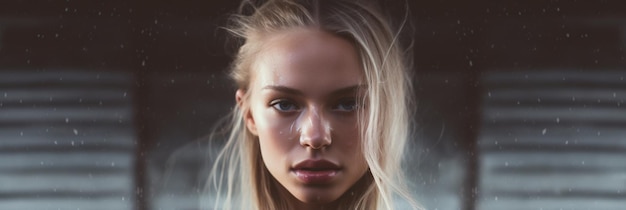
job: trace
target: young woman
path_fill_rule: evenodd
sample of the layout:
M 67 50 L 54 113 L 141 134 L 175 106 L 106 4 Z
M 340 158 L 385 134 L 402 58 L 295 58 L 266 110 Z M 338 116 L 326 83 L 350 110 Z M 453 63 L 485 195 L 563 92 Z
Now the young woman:
M 398 33 L 391 30 L 387 20 L 367 4 L 354 1 L 332 0 L 270 0 L 263 3 L 243 3 L 253 9 L 252 14 L 236 16 L 231 32 L 243 40 L 232 67 L 231 75 L 237 85 L 236 97 L 237 105 L 233 110 L 228 138 L 214 165 L 208 184 L 211 209 L 420 209 L 407 189 L 401 165 L 404 150 L 408 140 L 411 114 L 409 108 L 411 87 L 403 52 L 398 43 Z

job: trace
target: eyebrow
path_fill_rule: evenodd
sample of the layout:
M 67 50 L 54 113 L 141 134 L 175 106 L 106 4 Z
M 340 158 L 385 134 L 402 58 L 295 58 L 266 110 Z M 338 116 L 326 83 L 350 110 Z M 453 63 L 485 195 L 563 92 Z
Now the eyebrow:
M 292 88 L 286 86 L 276 85 L 269 85 L 264 87 L 263 86 L 262 90 L 272 90 L 289 94 L 294 95 L 305 95 L 302 91 Z M 352 85 L 354 86 L 350 86 L 338 89 L 331 92 L 331 95 L 339 95 L 357 92 L 359 89 L 367 87 L 364 85 Z

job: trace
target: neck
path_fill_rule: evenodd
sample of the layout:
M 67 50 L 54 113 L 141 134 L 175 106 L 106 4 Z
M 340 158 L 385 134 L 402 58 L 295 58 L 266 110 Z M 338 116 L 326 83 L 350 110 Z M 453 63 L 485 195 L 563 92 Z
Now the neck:
M 281 185 L 277 183 L 274 183 L 279 186 L 277 186 L 280 195 L 279 199 L 285 199 L 290 209 L 307 210 L 338 210 L 339 208 L 339 204 L 342 199 L 341 197 L 336 200 L 329 203 L 305 203 L 301 201 L 295 197 Z

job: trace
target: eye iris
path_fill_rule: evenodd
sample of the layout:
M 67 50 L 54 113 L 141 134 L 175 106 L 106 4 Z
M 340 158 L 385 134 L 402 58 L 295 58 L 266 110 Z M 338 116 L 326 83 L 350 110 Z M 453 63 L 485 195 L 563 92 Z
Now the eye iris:
M 352 100 L 348 100 L 350 101 L 346 101 L 340 104 L 339 105 L 339 109 L 344 110 L 355 110 L 356 108 L 356 102 Z
M 282 110 L 290 110 L 293 106 L 292 104 L 285 102 L 280 102 L 279 104 L 278 102 L 279 109 Z

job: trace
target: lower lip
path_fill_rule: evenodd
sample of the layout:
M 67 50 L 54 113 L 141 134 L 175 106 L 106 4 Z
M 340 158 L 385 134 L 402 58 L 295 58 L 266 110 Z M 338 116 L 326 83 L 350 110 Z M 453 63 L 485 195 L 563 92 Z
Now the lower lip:
M 294 170 L 293 172 L 298 179 L 307 184 L 323 184 L 328 183 L 334 179 L 337 175 L 338 171 L 336 170 L 324 170 L 320 171 L 302 170 Z

